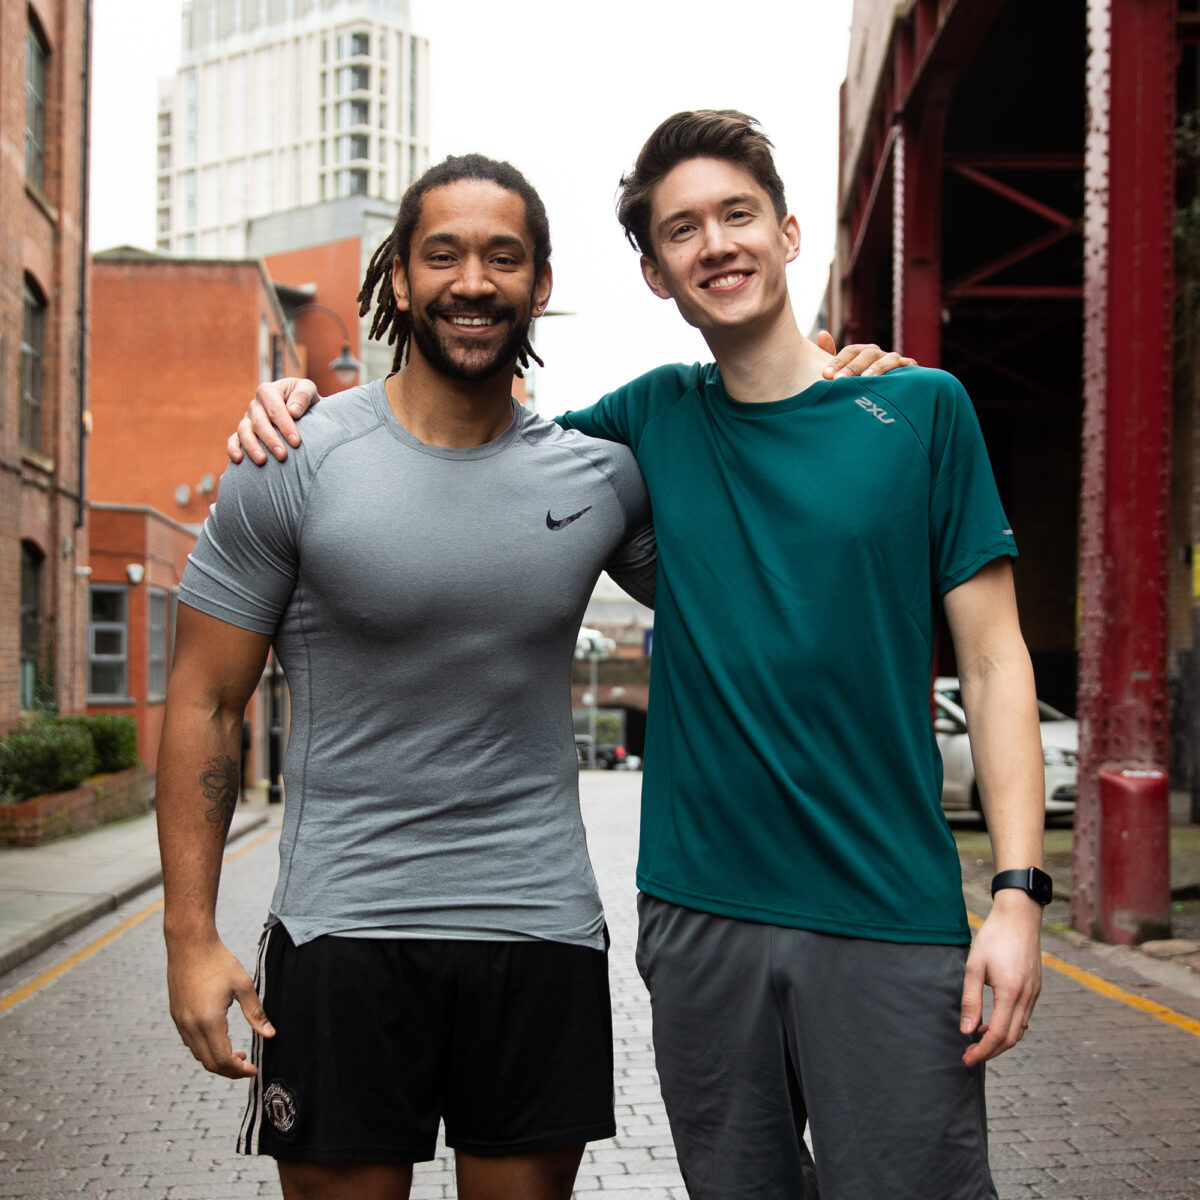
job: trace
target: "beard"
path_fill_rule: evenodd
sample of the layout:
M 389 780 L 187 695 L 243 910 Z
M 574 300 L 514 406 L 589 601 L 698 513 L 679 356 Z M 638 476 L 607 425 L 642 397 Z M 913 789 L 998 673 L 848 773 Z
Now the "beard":
M 476 382 L 490 377 L 515 360 L 527 338 L 531 319 L 531 310 L 521 314 L 512 306 L 495 304 L 482 305 L 456 304 L 451 307 L 434 303 L 421 310 L 413 310 L 411 320 L 411 336 L 425 359 L 435 370 L 451 379 L 468 382 Z M 498 323 L 510 322 L 509 331 L 500 344 L 492 349 L 483 346 L 463 349 L 454 345 L 440 318 L 451 311 L 454 315 L 482 316 Z

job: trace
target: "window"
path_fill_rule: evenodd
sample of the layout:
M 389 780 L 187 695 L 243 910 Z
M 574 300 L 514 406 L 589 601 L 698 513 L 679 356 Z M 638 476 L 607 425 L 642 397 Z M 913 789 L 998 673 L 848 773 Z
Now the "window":
M 339 68 L 337 74 L 337 89 L 339 94 L 344 94 L 355 91 L 369 90 L 369 67 L 362 65 L 353 65 Z
M 188 171 L 181 176 L 183 194 L 184 212 L 183 224 L 185 228 L 195 228 L 197 221 L 197 183 L 195 171 Z
M 418 49 L 416 40 L 410 37 L 409 44 L 409 72 L 408 89 L 409 105 L 408 120 L 410 137 L 417 137 L 417 106 L 418 84 Z
M 368 189 L 368 171 L 364 169 L 353 168 L 337 171 L 337 196 L 342 197 L 366 193 Z
M 88 635 L 88 692 L 90 701 L 127 699 L 127 588 L 113 585 L 96 585 L 90 588 L 90 605 Z
M 41 454 L 43 448 L 43 357 L 46 305 L 27 277 L 24 287 L 24 317 L 21 356 L 21 397 L 20 432 L 22 446 Z
M 168 111 L 159 112 L 158 119 L 158 136 L 160 140 L 169 139 L 171 134 L 171 113 Z
M 42 190 L 45 180 L 45 128 L 48 52 L 37 28 L 31 22 L 27 29 L 26 54 L 26 86 L 25 170 L 27 181 Z
M 369 137 L 364 134 L 351 134 L 339 137 L 337 141 L 337 162 L 343 162 L 369 158 Z
M 369 106 L 367 101 L 363 100 L 341 101 L 337 107 L 337 125 L 340 130 L 355 125 L 369 124 Z
M 40 643 L 41 607 L 40 602 L 42 565 L 45 557 L 35 544 L 23 540 L 21 558 L 19 706 L 21 710 L 33 709 L 37 699 L 37 681 Z
M 161 171 L 169 170 L 171 163 L 171 151 L 169 146 L 159 146 L 157 159 L 158 163 L 158 170 Z
M 339 59 L 370 55 L 370 35 L 365 30 L 339 34 L 337 41 L 338 55 Z
M 197 152 L 198 108 L 198 82 L 195 68 L 184 72 L 185 112 L 184 155 L 184 164 L 190 166 L 195 164 Z
M 165 590 L 150 588 L 148 594 L 149 607 L 148 622 L 149 635 L 147 667 L 147 700 L 160 700 L 165 696 L 167 677 L 168 647 L 167 627 L 168 597 Z

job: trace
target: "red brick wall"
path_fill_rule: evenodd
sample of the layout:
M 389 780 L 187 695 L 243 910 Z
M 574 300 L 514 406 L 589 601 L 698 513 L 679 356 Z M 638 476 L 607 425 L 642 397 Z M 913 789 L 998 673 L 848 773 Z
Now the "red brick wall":
M 83 335 L 79 314 L 87 281 L 80 270 L 85 238 L 82 194 L 85 84 L 85 15 L 89 6 L 76 0 L 30 0 L 29 4 L 0 5 L 0 250 L 0 561 L 0 731 L 9 728 L 19 717 L 20 587 L 21 539 L 30 540 L 43 554 L 40 617 L 41 643 L 58 702 L 64 713 L 81 711 L 84 701 L 83 659 L 86 593 L 87 530 L 74 528 L 79 515 L 80 351 Z M 48 306 L 45 316 L 43 370 L 43 437 L 40 454 L 24 453 L 20 436 L 21 360 L 24 282 L 31 277 Z M 25 178 L 25 47 L 31 12 L 48 50 L 45 133 L 45 176 L 40 190 Z
M 265 317 L 271 333 L 281 333 L 281 323 L 267 294 L 257 264 L 179 260 L 101 260 L 94 262 L 95 313 L 92 324 L 93 380 L 91 406 L 93 421 L 88 488 L 91 499 L 151 506 L 177 522 L 201 523 L 214 496 L 197 490 L 206 474 L 218 479 L 228 462 L 223 445 L 259 384 L 260 320 Z M 179 504 L 175 494 L 184 485 L 190 490 L 187 503 Z M 288 356 L 289 370 L 297 369 L 296 358 Z
M 360 358 L 358 305 L 356 298 L 362 283 L 361 242 L 357 237 L 266 257 L 262 260 L 274 282 L 297 286 L 317 284 L 315 301 L 334 310 L 345 324 L 352 354 Z M 342 349 L 343 337 L 337 323 L 328 313 L 310 309 L 296 318 L 296 340 L 304 346 L 307 359 L 307 368 L 322 395 L 342 390 L 349 385 L 328 369 L 328 363 L 334 360 Z
M 153 770 L 157 758 L 163 715 L 163 699 L 148 694 L 149 597 L 152 587 L 175 593 L 197 532 L 215 496 L 196 489 L 206 473 L 218 479 L 228 462 L 223 446 L 260 380 L 260 329 L 265 318 L 269 335 L 283 333 L 281 315 L 258 263 L 101 256 L 94 264 L 93 375 L 89 481 L 92 583 L 115 583 L 128 589 L 128 704 L 90 706 L 88 712 L 127 712 L 137 719 L 142 760 Z M 298 372 L 300 363 L 290 342 L 285 342 L 285 371 Z M 145 567 L 142 581 L 131 585 L 126 571 L 130 563 Z M 180 484 L 190 489 L 186 504 L 175 500 Z

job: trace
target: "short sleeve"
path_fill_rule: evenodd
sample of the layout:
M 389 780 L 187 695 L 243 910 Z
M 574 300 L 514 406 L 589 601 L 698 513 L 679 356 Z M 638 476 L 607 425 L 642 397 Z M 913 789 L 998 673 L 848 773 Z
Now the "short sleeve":
M 255 632 L 273 634 L 295 587 L 298 565 L 297 545 L 300 508 L 301 454 L 293 451 L 285 463 L 270 462 L 260 468 L 248 462 L 229 466 L 222 477 L 217 502 L 213 504 L 182 576 L 179 597 L 182 602 L 222 621 Z
M 997 557 L 1017 557 L 1016 541 L 1001 503 L 983 437 L 974 409 L 964 387 L 952 376 L 940 372 L 931 443 L 930 531 L 933 578 L 939 596 L 964 582 Z

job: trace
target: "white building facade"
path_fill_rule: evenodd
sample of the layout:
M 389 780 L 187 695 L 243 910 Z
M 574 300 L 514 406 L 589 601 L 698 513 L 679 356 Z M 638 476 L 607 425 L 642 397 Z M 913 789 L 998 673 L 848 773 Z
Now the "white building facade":
M 244 257 L 247 253 L 247 230 L 250 220 L 329 200 L 362 194 L 396 203 L 407 185 L 429 166 L 429 43 L 411 31 L 408 0 L 183 0 L 182 61 L 175 78 L 159 81 L 157 247 L 160 252 L 203 257 Z

